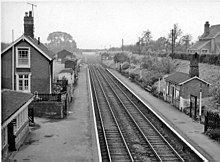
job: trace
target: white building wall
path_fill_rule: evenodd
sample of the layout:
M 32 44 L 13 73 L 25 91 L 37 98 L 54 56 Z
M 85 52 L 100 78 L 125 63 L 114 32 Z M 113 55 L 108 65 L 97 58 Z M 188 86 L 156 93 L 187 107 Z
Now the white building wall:
M 68 81 L 68 84 L 73 84 L 74 82 L 74 71 L 71 76 L 71 73 L 59 73 L 58 75 L 58 79 L 61 80 L 62 80 L 64 76 Z
M 180 98 L 180 109 L 182 112 L 185 108 L 190 106 L 190 99 L 185 99 L 181 97 Z

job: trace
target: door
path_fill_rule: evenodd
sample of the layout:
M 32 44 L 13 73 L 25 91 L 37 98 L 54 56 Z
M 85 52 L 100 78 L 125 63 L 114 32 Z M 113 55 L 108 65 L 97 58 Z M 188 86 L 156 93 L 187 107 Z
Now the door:
M 9 151 L 16 151 L 15 140 L 16 136 L 14 134 L 14 125 L 16 124 L 15 121 L 12 121 L 12 122 L 8 124 L 8 139 Z
M 190 98 L 190 116 L 191 118 L 193 114 L 193 118 L 196 119 L 197 117 L 197 96 L 191 95 Z
M 175 95 L 174 91 L 174 87 L 172 85 L 171 90 L 172 98 L 171 99 L 171 103 L 174 104 L 174 96 L 175 98 L 174 94 Z

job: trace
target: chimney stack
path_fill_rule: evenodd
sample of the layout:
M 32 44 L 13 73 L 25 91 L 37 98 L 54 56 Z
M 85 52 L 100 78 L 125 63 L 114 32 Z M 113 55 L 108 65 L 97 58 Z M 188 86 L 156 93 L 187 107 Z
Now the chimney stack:
M 196 53 L 192 55 L 192 57 L 190 61 L 190 65 L 189 76 L 191 78 L 195 76 L 199 77 L 199 55 L 196 51 Z
M 29 16 L 27 11 L 26 13 L 25 11 L 24 24 L 24 35 L 27 36 L 31 36 L 29 37 L 34 38 L 34 20 L 32 15 L 32 11 L 29 11 Z
M 207 20 L 204 26 L 204 32 L 206 36 L 209 34 L 209 29 L 210 25 L 208 21 Z

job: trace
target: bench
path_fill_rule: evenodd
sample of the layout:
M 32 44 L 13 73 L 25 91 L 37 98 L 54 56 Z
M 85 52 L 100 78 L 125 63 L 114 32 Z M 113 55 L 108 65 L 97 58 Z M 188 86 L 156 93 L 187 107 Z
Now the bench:
M 151 92 L 152 90 L 152 86 L 149 86 L 149 85 L 143 89 L 147 90 L 145 91 Z

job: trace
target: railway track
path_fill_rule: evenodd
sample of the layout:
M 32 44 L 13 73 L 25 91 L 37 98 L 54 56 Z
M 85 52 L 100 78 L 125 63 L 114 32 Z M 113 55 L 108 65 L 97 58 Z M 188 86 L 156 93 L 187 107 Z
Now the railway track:
M 138 126 L 141 132 L 142 132 L 146 139 L 148 143 L 154 152 L 157 157 L 159 161 L 184 161 L 184 160 L 179 154 L 169 143 L 160 133 L 154 126 L 145 116 L 139 109 L 136 105 L 126 94 L 118 85 L 112 78 L 109 74 L 104 72 L 103 70 L 99 70 L 105 80 L 108 84 L 110 88 L 118 99 L 118 104 L 121 104 L 125 110 L 128 115 L 129 113 L 129 115 Z
M 95 98 L 95 102 L 97 106 L 96 114 L 96 118 L 98 118 L 97 126 L 99 135 L 100 147 L 101 149 L 102 161 L 120 161 L 118 162 L 125 161 L 133 161 L 133 159 L 128 148 L 127 143 L 126 143 L 119 126 L 117 121 L 112 111 L 112 109 L 103 90 L 97 77 L 92 77 L 92 83 L 96 88 L 93 87 L 93 91 Z M 95 71 L 91 67 L 91 71 L 95 76 Z
M 115 120 L 118 121 L 118 127 L 120 127 L 121 133 L 124 138 L 124 142 L 128 143 L 127 148 L 132 153 L 130 153 L 135 161 L 185 161 L 178 153 L 166 140 L 147 118 L 144 116 L 138 108 L 126 94 L 117 84 L 116 82 L 112 80 L 111 76 L 107 75 L 104 70 L 96 68 L 89 67 L 93 74 L 93 83 L 96 89 L 98 85 L 96 82 L 99 82 L 99 86 L 100 86 L 106 99 L 111 107 L 111 113 L 115 115 Z

